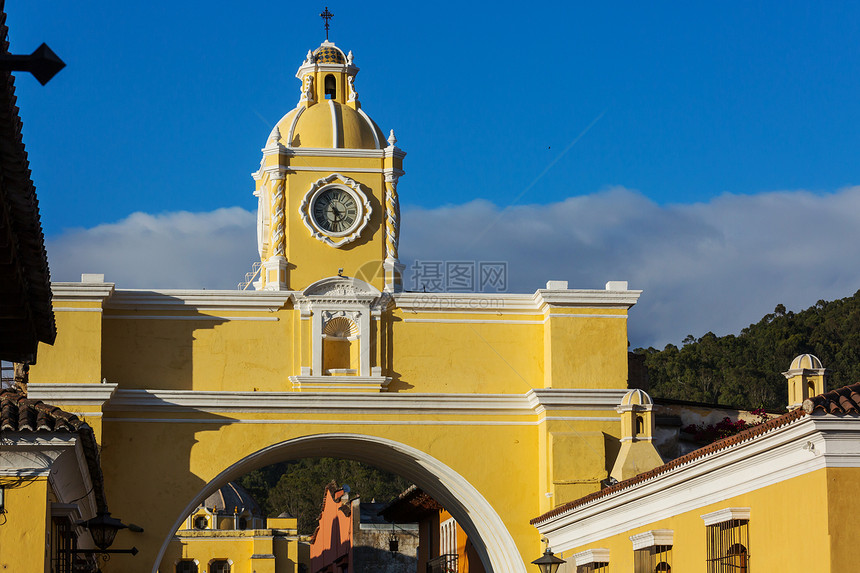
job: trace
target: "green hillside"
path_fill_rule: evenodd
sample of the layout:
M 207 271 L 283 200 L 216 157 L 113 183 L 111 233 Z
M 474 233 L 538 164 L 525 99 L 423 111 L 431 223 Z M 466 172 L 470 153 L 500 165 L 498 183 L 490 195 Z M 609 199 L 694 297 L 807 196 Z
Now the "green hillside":
M 353 460 L 329 458 L 305 458 L 279 463 L 250 472 L 237 481 L 246 488 L 269 516 L 277 516 L 284 511 L 298 519 L 298 527 L 301 534 L 313 533 L 319 517 L 326 485 L 333 480 L 340 485 L 349 485 L 351 489 L 350 497 L 360 496 L 363 502 L 388 502 L 410 486 L 410 482 L 399 476 Z
M 781 372 L 786 371 L 794 357 L 803 353 L 811 353 L 819 357 L 829 373 L 828 388 L 835 388 L 860 380 L 860 290 L 851 297 L 828 302 L 821 300 L 812 307 L 797 313 L 790 312 L 781 304 L 758 322 L 746 328 L 738 335 L 717 336 L 710 332 L 699 338 L 687 335 L 680 348 L 669 343 L 663 350 L 637 348 L 634 352 L 645 355 L 652 396 L 731 405 L 747 408 L 763 407 L 770 409 L 785 408 L 787 401 L 787 383 Z

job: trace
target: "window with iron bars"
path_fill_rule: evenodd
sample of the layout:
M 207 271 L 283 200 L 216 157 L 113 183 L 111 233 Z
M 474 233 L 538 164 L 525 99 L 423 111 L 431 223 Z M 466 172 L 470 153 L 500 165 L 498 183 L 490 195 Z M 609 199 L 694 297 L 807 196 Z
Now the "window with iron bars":
M 72 573 L 73 569 L 74 556 L 74 552 L 77 548 L 77 538 L 73 531 L 70 521 L 66 518 L 60 518 L 54 517 L 52 520 L 52 535 L 53 541 L 51 545 L 52 555 L 52 573 Z
M 426 573 L 458 573 L 458 554 L 444 554 L 432 559 L 431 558 L 427 563 Z
M 749 549 L 748 528 L 749 520 L 741 519 L 734 519 L 707 526 L 707 573 L 749 573 Z
M 198 567 L 197 563 L 193 560 L 180 560 L 176 565 L 175 573 L 198 573 Z
M 670 573 L 672 570 L 672 545 L 655 545 L 640 549 L 634 550 L 634 573 Z
M 591 563 L 585 564 L 577 566 L 576 573 L 609 573 L 609 562 L 593 562 Z

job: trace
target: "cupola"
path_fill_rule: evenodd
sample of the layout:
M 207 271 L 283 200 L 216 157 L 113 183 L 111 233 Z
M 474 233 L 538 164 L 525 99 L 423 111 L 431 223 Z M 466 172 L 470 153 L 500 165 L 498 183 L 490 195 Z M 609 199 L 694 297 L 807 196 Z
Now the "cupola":
M 640 389 L 632 389 L 625 394 L 616 410 L 620 414 L 621 428 L 621 448 L 609 476 L 618 481 L 624 480 L 661 465 L 663 461 L 653 444 L 654 423 L 653 414 L 653 404 L 649 395 Z
M 788 410 L 798 409 L 803 403 L 807 399 L 825 392 L 827 371 L 823 366 L 819 358 L 811 354 L 803 354 L 794 358 L 790 365 L 789 370 L 783 373 L 788 382 Z
M 300 95 L 298 105 L 281 119 L 270 135 L 268 144 L 277 143 L 288 148 L 334 148 L 357 149 L 383 149 L 387 144 L 382 131 L 362 109 L 355 85 L 355 78 L 359 70 L 354 64 L 352 51 L 346 54 L 332 42 L 326 40 L 315 50 L 309 52 L 295 75 L 301 82 Z

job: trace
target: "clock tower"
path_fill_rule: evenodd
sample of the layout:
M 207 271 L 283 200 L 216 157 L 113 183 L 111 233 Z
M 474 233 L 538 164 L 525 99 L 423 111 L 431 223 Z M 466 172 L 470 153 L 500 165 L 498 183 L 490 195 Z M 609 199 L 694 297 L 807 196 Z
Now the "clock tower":
M 297 105 L 278 122 L 268 137 L 259 170 L 253 174 L 256 183 L 254 194 L 258 199 L 257 233 L 261 267 L 259 279 L 253 283 L 257 290 L 302 290 L 321 279 L 339 274 L 359 278 L 380 291 L 395 292 L 401 290 L 401 266 L 398 260 L 398 248 L 400 219 L 397 186 L 405 153 L 397 147 L 393 129 L 387 138 L 361 106 L 355 80 L 358 70 L 351 51 L 347 54 L 327 39 L 315 51 L 309 51 L 296 74 L 301 83 Z

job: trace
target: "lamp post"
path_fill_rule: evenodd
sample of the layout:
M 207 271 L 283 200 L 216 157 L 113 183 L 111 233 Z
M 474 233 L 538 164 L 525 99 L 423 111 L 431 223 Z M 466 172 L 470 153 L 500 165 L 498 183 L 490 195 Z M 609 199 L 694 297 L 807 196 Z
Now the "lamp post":
M 561 564 L 565 563 L 565 560 L 559 558 L 553 555 L 548 545 L 543 555 L 531 563 L 537 565 L 541 573 L 556 573 Z
M 117 532 L 121 529 L 129 527 L 124 524 L 118 519 L 111 517 L 110 513 L 105 511 L 99 513 L 94 517 L 82 523 L 89 531 L 96 546 L 103 551 L 107 549 L 113 542 Z
M 127 525 L 112 516 L 106 511 L 100 511 L 96 516 L 85 521 L 78 522 L 79 525 L 88 529 L 95 545 L 99 549 L 70 549 L 66 550 L 74 561 L 77 555 L 88 555 L 108 561 L 111 554 L 130 554 L 134 556 L 139 552 L 135 546 L 130 549 L 108 549 L 113 542 L 117 532 L 121 529 L 127 528 L 134 532 L 143 532 L 142 527 L 132 524 Z

